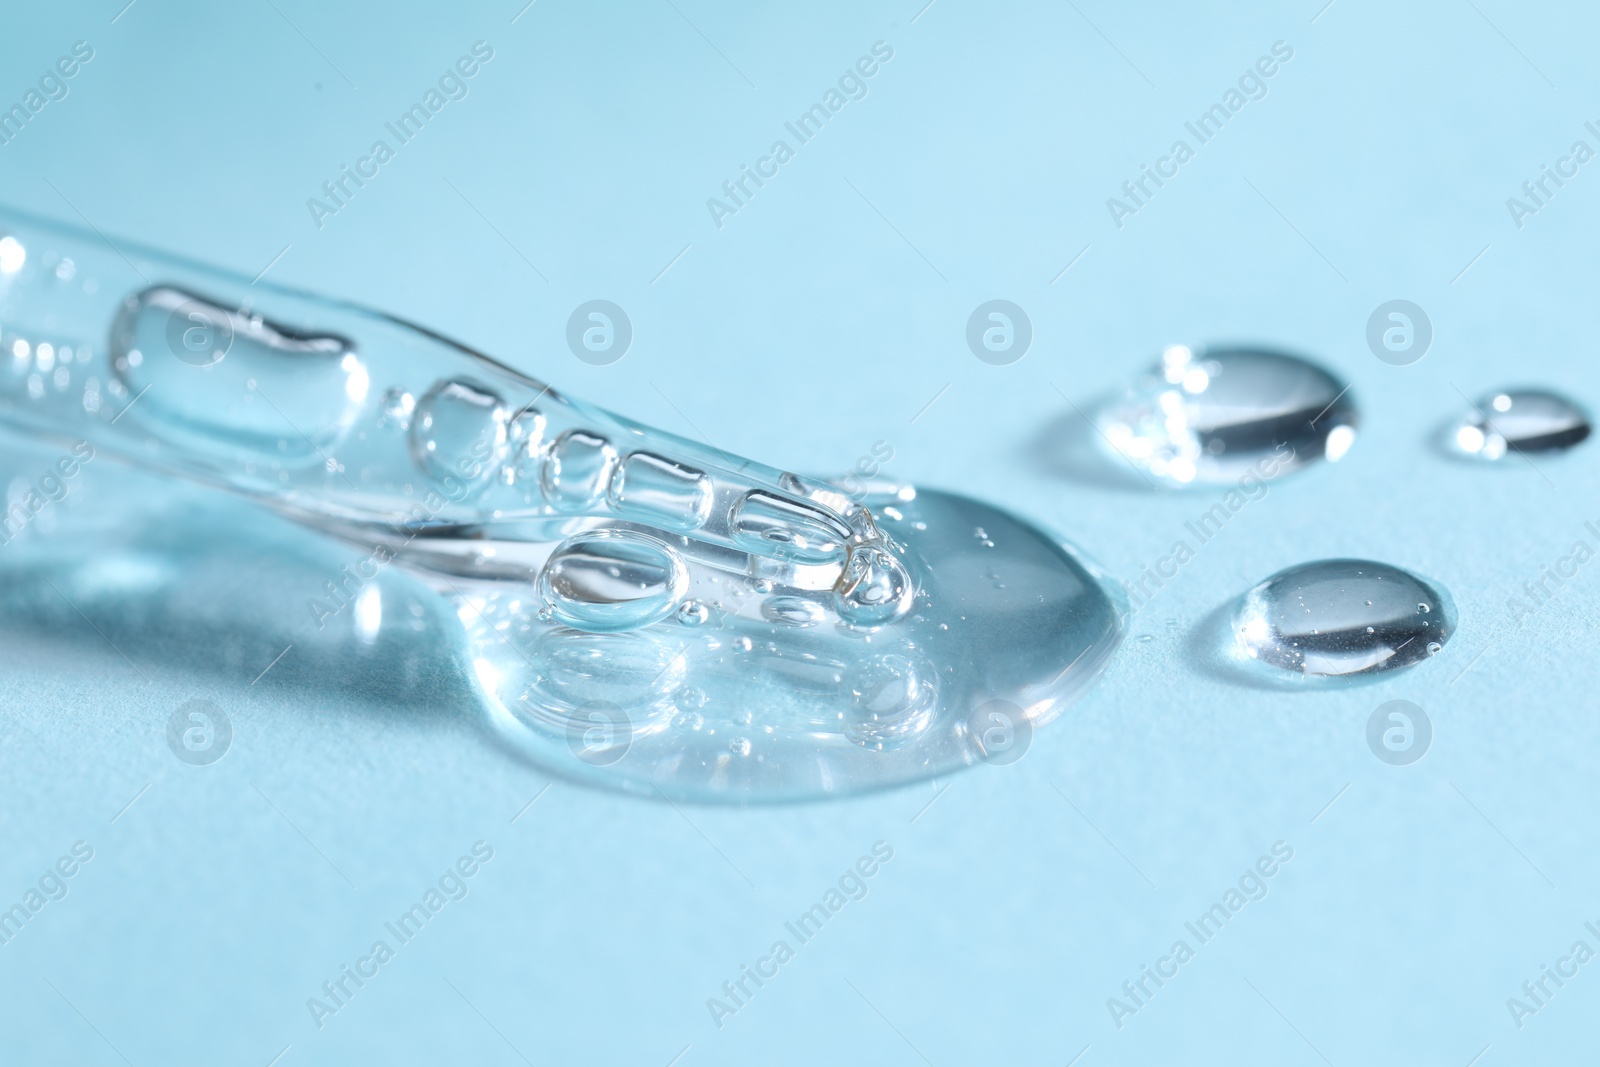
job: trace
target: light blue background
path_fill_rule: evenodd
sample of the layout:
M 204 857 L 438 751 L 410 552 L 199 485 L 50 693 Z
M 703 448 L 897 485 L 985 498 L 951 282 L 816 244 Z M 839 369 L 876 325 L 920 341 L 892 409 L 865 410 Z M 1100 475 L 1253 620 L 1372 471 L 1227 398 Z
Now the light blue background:
M 1157 560 L 1215 494 L 1154 494 L 1070 475 L 1053 457 L 1084 407 L 1175 341 L 1257 340 L 1310 352 L 1353 382 L 1365 425 L 1345 461 L 1282 482 L 1239 514 L 1143 612 L 1108 675 L 1017 764 L 859 800 L 758 810 L 668 807 L 558 783 L 512 822 L 547 782 L 486 738 L 445 668 L 413 686 L 294 652 L 252 686 L 272 652 L 304 631 L 294 581 L 317 586 L 337 553 L 223 501 L 173 514 L 177 531 L 228 521 L 251 533 L 207 538 L 195 573 L 168 575 L 160 610 L 118 633 L 127 662 L 72 617 L 7 642 L 0 897 L 11 901 L 78 838 L 97 855 L 0 955 L 6 1063 L 635 1063 L 1081 1063 L 1574 1063 L 1595 1041 L 1600 964 L 1591 963 L 1519 1031 L 1505 1002 L 1599 920 L 1593 569 L 1518 627 L 1505 604 L 1600 519 L 1594 451 L 1489 470 L 1447 461 L 1432 441 L 1467 396 L 1512 383 L 1552 384 L 1595 404 L 1597 162 L 1518 230 L 1504 203 L 1600 119 L 1596 16 L 1581 6 L 1470 2 L 1186 5 L 799 4 L 740 12 L 701 0 L 625 4 L 325 5 L 296 0 L 215 5 L 117 1 L 7 12 L 0 38 L 0 100 L 8 105 L 79 38 L 95 58 L 0 154 L 0 201 L 228 266 L 276 280 L 399 311 L 616 411 L 794 470 L 845 471 L 879 439 L 893 444 L 892 475 L 996 500 L 1060 532 L 1122 578 Z M 1283 565 L 1330 555 L 1370 556 L 1421 571 L 1454 592 L 1462 626 L 1441 657 L 1375 685 L 1299 693 L 1247 687 L 1205 668 L 1193 635 L 1226 600 Z M 320 1031 L 304 1004 L 478 839 L 496 849 L 464 901 L 453 904 Z M 304 204 L 480 38 L 496 51 L 470 87 L 320 230 Z M 869 87 L 719 231 L 704 204 L 878 39 L 896 51 Z M 1119 1031 L 1105 1005 L 1279 839 L 1295 850 L 1271 886 Z M 1280 39 L 1295 57 L 1141 212 L 1116 229 L 1104 203 Z M 720 1031 L 704 1004 L 880 838 L 896 857 Z M 571 357 L 561 335 L 571 308 L 598 296 L 627 308 L 637 337 L 622 363 L 594 368 Z M 178 764 L 163 741 L 168 714 L 196 694 L 230 709 L 234 750 L 209 769 Z M 1371 309 L 1395 297 L 1423 305 L 1437 333 L 1427 358 L 1404 369 L 1375 360 L 1362 338 Z M 1365 722 L 1378 703 L 1403 697 L 1428 709 L 1436 738 L 1420 764 L 1390 768 L 1366 749 Z M 1034 348 L 1009 368 L 981 364 L 962 339 L 970 310 L 998 296 L 1028 309 Z M 109 525 L 86 484 L 70 523 Z M 242 618 L 254 628 L 245 651 L 223 631 Z

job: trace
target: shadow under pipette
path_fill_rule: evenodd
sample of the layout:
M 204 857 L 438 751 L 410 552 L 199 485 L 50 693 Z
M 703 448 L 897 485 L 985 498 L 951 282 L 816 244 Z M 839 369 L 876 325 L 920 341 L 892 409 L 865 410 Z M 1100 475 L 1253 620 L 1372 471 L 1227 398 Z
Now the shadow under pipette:
M 444 709 L 475 707 L 478 700 L 449 627 L 460 628 L 444 600 L 390 566 L 365 579 L 350 576 L 371 551 L 315 537 L 273 514 L 223 495 L 160 482 L 99 461 L 84 470 L 48 520 L 35 519 L 0 547 L 0 639 L 13 649 L 37 648 L 82 662 L 98 659 L 127 670 L 130 693 L 155 680 L 190 677 L 223 697 L 290 688 L 313 692 L 319 705 L 392 716 L 439 717 Z M 339 597 L 328 591 L 329 581 L 344 590 Z

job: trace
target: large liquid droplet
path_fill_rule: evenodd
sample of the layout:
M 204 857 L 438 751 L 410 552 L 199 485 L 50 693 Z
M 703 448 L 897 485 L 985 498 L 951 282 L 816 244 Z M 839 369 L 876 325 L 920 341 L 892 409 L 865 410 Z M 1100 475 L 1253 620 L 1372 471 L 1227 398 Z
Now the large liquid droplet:
M 666 539 L 636 541 L 582 534 L 565 543 L 545 567 L 536 604 L 503 585 L 463 608 L 471 655 L 506 736 L 555 771 L 653 796 L 746 803 L 853 794 L 934 777 L 986 760 L 969 727 L 977 710 L 999 701 L 1026 711 L 1029 727 L 1041 730 L 1096 678 L 1122 640 L 1126 607 L 1118 591 L 1053 537 L 1009 514 L 962 497 L 905 487 L 863 498 L 880 525 L 883 542 L 843 542 L 862 530 L 832 531 L 802 509 L 785 513 L 758 500 L 746 513 L 748 536 L 774 534 L 804 552 L 850 553 L 862 568 L 847 590 L 835 587 L 829 566 L 810 589 L 773 594 L 773 582 L 757 576 L 707 578 L 685 553 L 690 587 L 674 605 L 677 571 Z M 581 633 L 655 617 L 672 621 L 624 633 Z M 906 597 L 896 570 L 917 576 L 915 607 L 901 615 Z M 615 684 L 612 665 L 620 657 L 628 685 Z M 559 658 L 550 652 L 551 633 L 559 634 Z
M 217 441 L 289 465 L 316 463 L 342 438 L 366 401 L 370 375 L 348 339 L 332 334 L 300 332 L 245 311 L 228 308 L 172 286 L 155 286 L 126 299 L 111 330 L 113 370 L 130 395 L 141 398 L 133 409 L 136 419 L 165 438 L 215 448 Z
M 1455 630 L 1455 611 L 1447 594 L 1440 588 L 1400 568 L 1372 561 L 1337 559 L 1302 564 L 1277 573 L 1247 593 L 1234 612 L 1233 637 L 1240 655 L 1278 670 L 1308 677 L 1339 677 L 1380 672 L 1410 666 L 1439 652 Z
M 1107 442 L 1147 476 L 1174 486 L 1235 482 L 1265 460 L 1276 474 L 1300 469 L 1320 459 L 1339 460 L 1353 443 L 1358 416 L 1347 385 L 1318 366 L 1292 355 L 1263 350 L 1233 349 L 1192 350 L 1186 346 L 1172 346 L 1131 391 L 1098 413 L 1097 426 Z
M 1563 451 L 1585 441 L 1591 435 L 1591 424 L 1587 413 L 1575 402 L 1556 393 L 1535 389 L 1518 389 L 1499 392 L 1482 399 L 1456 429 L 1451 438 L 1460 453 L 1484 460 L 1500 460 L 1510 452 L 1533 453 Z
M 559 628 L 545 631 L 529 644 L 527 690 L 516 697 L 516 711 L 564 731 L 583 723 L 585 709 L 600 707 L 622 710 L 633 728 L 646 728 L 668 707 L 672 692 L 683 683 L 684 659 L 671 643 L 649 631 L 594 634 Z
M 868 749 L 883 750 L 904 746 L 927 729 L 937 705 L 937 678 L 929 673 L 926 665 L 907 655 L 889 654 L 859 663 L 846 679 L 855 704 L 844 716 L 844 734 L 853 742 Z
M 623 530 L 597 530 L 577 535 L 560 544 L 552 553 L 539 576 L 539 593 L 557 621 L 577 629 L 594 632 L 610 632 L 628 630 L 664 619 L 676 609 L 688 585 L 688 572 L 682 559 L 667 546 L 648 536 Z
M 821 563 L 833 561 L 844 554 L 850 531 L 825 509 L 757 490 L 745 494 L 735 506 L 731 520 L 731 533 L 735 542 L 753 553 L 770 555 L 805 563 Z
M 417 402 L 410 424 L 409 447 L 415 464 L 446 486 L 457 477 L 469 486 L 482 487 L 493 475 L 505 457 L 511 413 L 507 405 L 493 390 L 469 380 L 439 381 Z

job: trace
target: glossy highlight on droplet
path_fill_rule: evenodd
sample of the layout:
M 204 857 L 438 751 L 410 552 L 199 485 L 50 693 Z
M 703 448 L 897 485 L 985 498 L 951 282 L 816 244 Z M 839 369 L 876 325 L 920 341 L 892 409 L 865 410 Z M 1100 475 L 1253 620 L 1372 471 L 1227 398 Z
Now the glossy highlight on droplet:
M 685 564 L 671 548 L 648 536 L 623 530 L 596 530 L 575 536 L 555 548 L 539 575 L 538 586 L 542 599 L 557 620 L 573 628 L 595 632 L 612 632 L 637 628 L 666 618 L 678 607 L 689 581 Z
M 921 577 L 905 613 L 882 625 L 847 617 L 824 567 L 810 589 L 784 591 L 769 578 L 703 574 L 690 563 L 688 588 L 669 616 L 616 632 L 597 632 L 590 617 L 599 596 L 574 590 L 579 581 L 628 594 L 666 589 L 663 580 L 627 581 L 613 573 L 613 547 L 582 537 L 563 603 L 547 617 L 509 590 L 494 590 L 462 611 L 471 653 L 505 736 L 540 759 L 594 782 L 643 793 L 695 800 L 751 803 L 858 794 L 994 760 L 972 716 L 998 701 L 1017 709 L 1028 731 L 1046 726 L 1100 675 L 1125 635 L 1126 604 L 1118 589 L 1054 539 L 1005 512 L 957 496 L 898 487 L 865 497 L 899 566 Z M 570 759 L 574 708 L 620 708 L 634 733 L 624 755 L 613 744 L 575 766 Z M 899 584 L 862 575 L 859 612 L 869 615 L 902 596 Z M 629 664 L 626 687 L 606 664 L 624 650 Z M 575 552 L 561 549 L 551 557 L 565 577 Z M 643 559 L 647 579 L 664 575 L 663 559 Z M 545 663 L 559 647 L 559 674 Z M 657 615 L 666 599 L 645 595 Z
M 417 403 L 410 422 L 410 451 L 418 467 L 442 482 L 457 477 L 478 488 L 491 478 L 503 458 L 508 436 L 509 408 L 492 389 L 474 381 L 449 380 L 436 383 Z
M 1456 630 L 1454 605 L 1442 587 L 1395 566 L 1367 560 L 1333 559 L 1301 564 L 1278 572 L 1246 593 L 1233 612 L 1232 641 L 1235 658 L 1259 666 L 1273 676 L 1337 678 L 1378 673 L 1413 666 L 1440 652 Z
M 142 397 L 132 414 L 149 430 L 180 445 L 225 441 L 230 452 L 297 466 L 317 464 L 346 435 L 368 397 L 370 375 L 353 342 L 332 331 L 303 330 L 171 285 L 156 285 L 129 296 L 121 303 L 111 327 L 110 369 L 125 395 Z
M 1570 449 L 1588 439 L 1592 432 L 1590 416 L 1578 403 L 1558 393 L 1543 389 L 1524 388 L 1503 390 L 1482 398 L 1458 424 L 1451 435 L 1451 443 L 1459 454 L 1480 460 L 1499 461 L 1512 453 L 1533 454 L 1560 452 Z
M 572 397 L 527 373 L 394 316 L 34 220 L 14 228 L 27 265 L 0 280 L 0 421 L 25 433 L 81 439 L 100 453 L 157 475 L 232 493 L 375 560 L 448 610 L 404 616 L 372 585 L 350 606 L 359 644 L 383 643 L 391 634 L 464 665 L 471 710 L 505 747 L 550 773 L 648 795 L 743 804 L 853 794 L 937 776 L 994 756 L 969 728 L 978 707 L 1013 705 L 1031 728 L 1048 723 L 1097 678 L 1123 639 L 1126 606 L 1120 590 L 1052 534 L 1007 511 L 965 497 L 867 478 L 838 483 L 804 477 L 643 425 Z M 132 261 L 159 284 L 89 285 L 122 275 Z
M 1359 417 L 1347 384 L 1314 363 L 1288 353 L 1248 348 L 1212 348 L 1197 350 L 1181 345 L 1166 348 L 1160 360 L 1123 396 L 1102 408 L 1095 420 L 1105 444 L 1150 480 L 1173 487 L 1234 482 L 1263 460 L 1271 460 L 1280 473 L 1290 473 L 1323 459 L 1334 463 L 1353 445 Z

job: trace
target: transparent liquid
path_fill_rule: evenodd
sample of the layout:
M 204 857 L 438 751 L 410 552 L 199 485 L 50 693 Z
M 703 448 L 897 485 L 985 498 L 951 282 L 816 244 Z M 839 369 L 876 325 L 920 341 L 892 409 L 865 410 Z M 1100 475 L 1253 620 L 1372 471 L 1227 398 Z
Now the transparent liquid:
M 810 481 L 611 415 L 434 334 L 376 313 L 248 281 L 124 245 L 153 287 L 96 238 L 18 219 L 0 224 L 28 256 L 0 281 L 0 309 L 11 366 L 0 369 L 0 419 L 32 432 L 89 439 L 108 456 L 238 493 L 317 530 L 397 561 L 454 603 L 461 631 L 415 638 L 460 643 L 473 664 L 487 718 L 522 753 L 569 776 L 686 798 L 758 801 L 850 793 L 936 775 L 989 756 L 970 724 L 977 708 L 1005 704 L 1027 731 L 1050 720 L 1097 675 L 1123 636 L 1113 592 L 1067 548 L 1015 517 L 965 498 L 883 485 L 861 503 L 827 483 Z
M 1353 443 L 1358 419 L 1347 385 L 1318 366 L 1294 355 L 1262 350 L 1220 348 L 1197 350 L 1175 345 L 1126 394 L 1100 410 L 1096 420 L 1100 433 L 1113 450 L 1153 480 L 1170 486 L 1233 483 L 1267 460 L 1278 474 L 1297 470 L 1320 460 L 1338 461 Z
M 763 801 L 852 793 L 933 776 L 990 758 L 982 737 L 990 723 L 981 710 L 998 700 L 1027 731 L 1048 722 L 1097 676 L 1123 637 L 1119 609 L 1101 579 L 1056 541 L 1010 515 L 962 497 L 902 488 L 867 498 L 920 582 L 909 615 L 875 631 L 841 624 L 824 593 L 763 593 L 761 579 L 719 574 L 695 582 L 686 602 L 693 610 L 626 633 L 585 633 L 544 618 L 514 590 L 493 590 L 463 611 L 474 663 L 507 735 L 546 764 L 563 764 L 592 779 L 699 800 Z
M 1453 604 L 1442 588 L 1400 568 L 1374 561 L 1335 559 L 1302 564 L 1277 573 L 1249 591 L 1234 610 L 1233 637 L 1239 659 L 1258 664 L 1265 672 L 1316 678 L 1336 678 L 1378 673 L 1413 666 L 1440 652 L 1456 630 Z
M 1498 461 L 1513 453 L 1535 454 L 1565 451 L 1585 441 L 1592 432 L 1590 418 L 1585 410 L 1569 398 L 1547 390 L 1533 389 L 1510 389 L 1483 397 L 1460 422 L 1450 436 L 1453 445 L 1459 453 L 1481 460 Z

